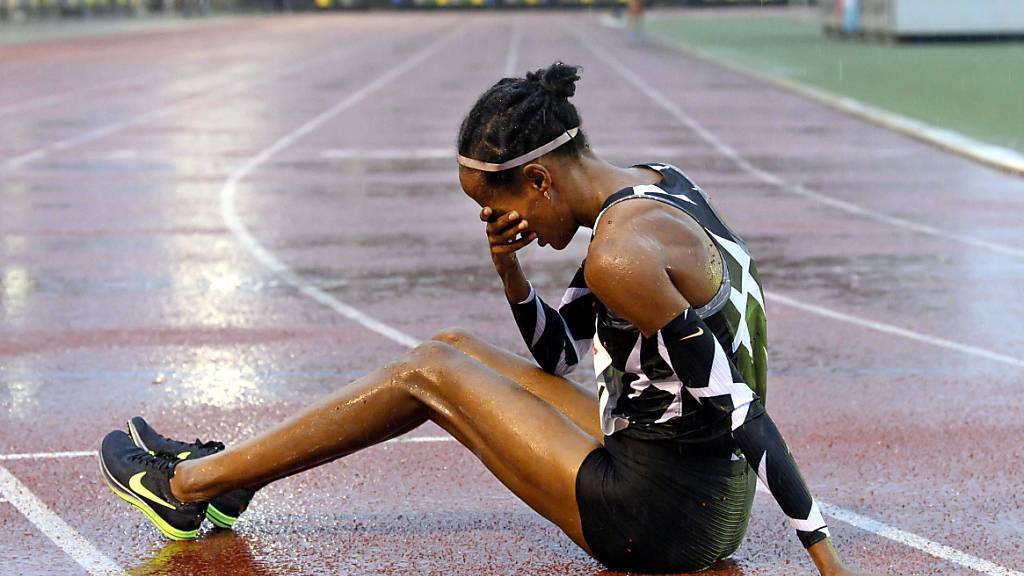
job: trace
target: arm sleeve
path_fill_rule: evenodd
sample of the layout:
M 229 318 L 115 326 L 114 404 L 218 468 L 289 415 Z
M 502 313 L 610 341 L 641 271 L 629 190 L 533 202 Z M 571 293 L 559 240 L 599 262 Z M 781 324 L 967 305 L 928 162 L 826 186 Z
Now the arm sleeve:
M 812 497 L 781 434 L 755 394 L 744 381 L 710 329 L 689 307 L 660 330 L 673 369 L 687 390 L 705 409 L 712 410 L 727 418 L 731 434 L 750 465 L 778 503 L 804 546 L 809 547 L 830 535 L 817 504 Z
M 591 345 L 595 332 L 594 296 L 586 286 L 582 265 L 566 291 L 558 310 L 553 309 L 537 295 L 532 285 L 529 297 L 521 303 L 511 303 L 513 315 L 525 342 L 540 367 L 547 372 L 558 375 L 565 375 L 578 365 Z

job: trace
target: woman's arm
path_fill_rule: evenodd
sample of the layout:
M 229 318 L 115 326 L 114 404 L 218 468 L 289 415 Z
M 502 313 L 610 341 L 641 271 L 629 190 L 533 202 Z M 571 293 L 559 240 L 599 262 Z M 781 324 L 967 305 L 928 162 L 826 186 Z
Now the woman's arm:
M 492 262 L 503 283 L 507 299 L 512 303 L 523 302 L 531 293 L 531 287 L 519 263 L 516 252 L 528 245 L 536 238 L 536 234 L 521 235 L 528 226 L 528 222 L 520 219 L 519 213 L 512 211 L 498 216 L 490 207 L 484 207 L 480 214 L 480 219 L 487 223 L 485 230 L 488 238 Z
M 673 369 L 688 391 L 706 409 L 719 413 L 749 463 L 768 488 L 787 517 L 823 575 L 849 574 L 830 543 L 828 529 L 780 433 L 752 390 L 741 378 L 710 329 L 698 316 L 670 279 L 669 269 L 677 276 L 691 263 L 670 261 L 673 253 L 694 254 L 683 246 L 666 251 L 660 242 L 634 229 L 629 233 L 592 243 L 587 260 L 586 280 L 598 299 L 612 311 L 630 321 L 648 337 L 660 332 Z
M 533 236 L 517 237 L 529 224 L 513 211 L 495 218 L 492 211 L 485 207 L 480 216 L 483 221 L 495 220 L 487 225 L 487 232 L 491 248 L 492 261 L 502 281 L 516 321 L 524 340 L 538 364 L 544 370 L 555 375 L 565 375 L 577 366 L 590 346 L 594 333 L 594 317 L 593 296 L 585 284 L 582 266 L 577 272 L 566 291 L 558 310 L 553 309 L 538 296 L 523 272 L 515 252 L 532 242 Z
M 557 311 L 544 302 L 530 286 L 530 293 L 527 299 L 518 303 L 511 303 L 513 314 L 524 340 L 541 368 L 550 373 L 558 375 L 568 374 L 578 364 L 590 347 L 595 331 L 594 296 L 585 284 L 582 265 L 573 278 L 563 297 L 560 307 Z

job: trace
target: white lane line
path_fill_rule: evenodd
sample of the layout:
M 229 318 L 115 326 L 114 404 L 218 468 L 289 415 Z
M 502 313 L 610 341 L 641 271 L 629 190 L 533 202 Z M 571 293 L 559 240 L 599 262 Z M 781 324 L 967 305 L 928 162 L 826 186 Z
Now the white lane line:
M 271 158 L 333 118 L 407 72 L 438 51 L 461 31 L 460 27 L 425 47 L 402 64 L 383 74 L 370 83 L 293 130 L 251 158 L 231 173 L 220 191 L 222 216 L 227 226 L 249 252 L 264 265 L 302 293 L 347 318 L 404 346 L 411 347 L 419 343 L 417 339 L 387 325 L 344 303 L 299 277 L 292 269 L 263 247 L 251 234 L 238 215 L 235 204 L 238 185 L 247 175 Z
M 453 160 L 455 156 L 455 149 L 450 146 L 443 147 L 402 148 L 359 149 L 355 148 L 331 148 L 322 150 L 319 154 L 320 158 L 328 160 L 349 160 L 360 161 L 371 160 L 390 161 L 413 160 Z M 692 150 L 680 147 L 613 147 L 606 146 L 595 149 L 602 155 L 639 157 L 648 156 L 680 156 Z
M 261 78 L 246 80 L 230 78 L 216 82 L 211 86 L 184 98 L 175 103 L 159 107 L 122 120 L 86 131 L 74 136 L 68 137 L 10 158 L 0 164 L 0 172 L 13 170 L 42 159 L 56 152 L 64 151 L 111 135 L 138 124 L 170 115 L 201 103 L 214 93 L 223 96 L 253 88 L 325 63 L 337 59 L 340 53 L 335 52 L 303 60 L 300 64 L 280 67 L 275 71 Z M 340 54 L 348 53 L 350 47 L 346 47 Z
M 413 347 L 418 341 L 334 299 L 310 285 L 304 283 L 286 266 L 266 251 L 249 235 L 233 210 L 233 200 L 237 183 L 247 174 L 262 163 L 323 123 L 399 76 L 442 47 L 455 34 L 452 33 L 431 44 L 400 66 L 392 70 L 292 132 L 251 159 L 231 175 L 222 190 L 222 208 L 227 206 L 231 209 L 224 212 L 225 220 L 244 244 L 247 236 L 254 245 L 249 248 L 258 259 L 308 296 L 402 344 Z M 4 468 L 0 466 L 0 495 L 9 499 L 22 514 L 92 575 L 124 574 L 123 570 L 109 558 L 104 555 L 48 508 Z M 94 451 L 83 451 L 79 453 L 39 453 L 65 456 L 69 454 L 94 455 Z M 7 460 L 19 459 L 14 455 L 8 455 Z M 135 123 L 139 117 L 128 120 Z M 128 124 L 122 121 L 121 128 Z M 155 111 L 146 115 L 151 117 Z M 177 108 L 179 104 L 168 108 Z
M 1024 368 L 1024 359 L 992 351 L 987 349 L 929 335 L 887 324 L 839 312 L 831 309 L 802 302 L 794 298 L 775 292 L 766 292 L 766 296 L 773 302 L 831 319 L 856 325 L 871 330 L 897 336 L 938 347 L 1006 364 L 1020 368 Z
M 763 181 L 814 200 L 891 225 L 1017 256 L 1024 256 L 1024 250 L 963 236 L 949 234 L 932 227 L 888 216 L 847 202 L 834 199 L 788 183 L 779 176 L 757 168 L 676 106 L 661 93 L 637 76 L 601 48 L 581 37 L 582 43 L 643 93 L 745 171 Z M 831 504 L 819 501 L 822 510 L 833 517 L 861 529 L 919 550 L 935 557 L 993 576 L 1024 576 L 1019 573 L 908 532 L 891 527 L 881 522 Z M 1021 359 L 891 326 L 854 317 L 825 308 L 801 303 L 791 298 L 777 294 L 770 294 L 775 301 L 830 318 L 937 346 L 1020 366 L 1024 365 Z
M 581 43 L 612 68 L 631 84 L 679 122 L 686 126 L 725 157 L 729 158 L 735 165 L 755 178 L 773 186 L 782 191 L 824 204 L 833 208 L 884 224 L 982 249 L 1024 259 L 1024 248 L 949 232 L 930 225 L 884 214 L 854 203 L 834 198 L 809 189 L 800 184 L 789 182 L 777 174 L 758 168 L 681 109 L 662 93 L 637 75 L 595 42 L 591 41 L 581 32 L 574 31 L 580 39 Z
M 46 108 L 82 95 L 94 92 L 99 92 L 128 86 L 141 85 L 160 77 L 162 73 L 151 73 L 145 75 L 111 81 L 81 88 L 71 89 L 41 97 L 24 100 L 0 106 L 0 117 L 6 116 L 17 113 Z
M 137 85 L 144 85 L 153 81 L 166 79 L 174 77 L 180 80 L 194 80 L 196 76 L 180 77 L 174 75 L 181 70 L 175 71 L 160 70 L 154 72 L 92 84 L 87 86 L 68 89 L 41 97 L 35 97 L 0 105 L 0 117 L 6 116 L 17 113 L 30 111 L 48 107 L 83 95 Z M 201 53 L 200 50 L 191 50 L 183 56 L 195 56 Z M 204 54 L 210 51 L 211 47 L 205 46 L 201 49 Z M 177 52 L 176 59 L 180 60 L 183 54 Z
M 36 460 L 59 459 L 73 458 L 96 457 L 98 451 L 94 450 L 82 450 L 78 451 L 50 452 L 19 453 L 0 454 L 0 461 L 25 460 Z M 383 443 L 396 443 L 400 444 L 413 443 L 423 443 L 454 442 L 455 438 L 448 436 L 402 436 L 388 440 Z
M 390 440 L 387 443 L 393 442 L 394 443 L 425 443 L 448 442 L 456 442 L 455 438 L 450 436 L 405 436 Z
M 510 46 L 508 51 L 504 69 L 504 77 L 514 77 L 519 58 L 522 36 L 522 25 L 521 20 L 516 20 L 512 34 Z
M 954 236 L 929 226 L 887 216 L 850 203 L 825 196 L 788 183 L 781 178 L 753 166 L 702 126 L 683 112 L 658 91 L 593 43 L 586 43 L 587 47 L 635 86 L 676 118 L 700 134 L 702 138 L 731 159 L 744 170 L 784 190 L 801 195 L 846 211 L 869 217 L 881 222 L 927 234 L 955 239 L 962 242 L 1014 255 L 1024 256 L 1024 250 L 965 237 Z M 768 297 L 781 304 L 832 319 L 854 324 L 866 328 L 1018 367 L 1024 367 L 1024 359 L 886 324 L 846 314 L 820 306 L 805 303 L 785 295 L 772 292 Z
M 0 494 L 13 502 L 19 511 L 91 574 L 124 574 L 119 566 L 100 552 L 48 508 L 4 468 L 0 467 Z M 233 200 L 234 188 L 243 176 L 264 161 L 335 114 L 348 107 L 412 67 L 441 47 L 451 34 L 436 42 L 400 67 L 393 70 L 329 110 L 332 114 L 323 114 L 290 134 L 291 138 L 285 137 L 252 159 L 231 175 L 225 188 L 231 188 L 229 195 Z M 414 345 L 417 341 L 341 303 L 323 302 L 343 315 L 346 309 L 357 318 L 364 315 L 363 322 L 378 325 L 378 331 L 384 333 L 393 332 L 392 336 L 407 339 L 406 345 Z M 308 296 L 320 302 L 325 295 L 330 300 L 329 296 L 308 285 L 300 290 Z M 148 118 L 180 108 L 184 103 L 174 105 L 142 115 Z M 109 126 L 89 133 L 92 139 L 111 133 L 115 126 Z M 140 120 L 141 115 L 115 125 L 118 130 Z M 287 280 L 284 270 L 297 278 L 289 269 L 280 270 L 261 259 L 269 267 Z M 314 65 L 309 63 L 288 69 L 293 71 Z M 86 141 L 81 136 L 75 139 L 76 144 Z M 91 451 L 84 451 L 84 455 L 96 454 Z M 52 144 L 47 150 L 54 149 Z M 277 260 L 267 253 L 272 260 Z
M 820 508 L 825 514 L 852 526 L 924 552 L 930 555 L 990 576 L 1024 576 L 1022 572 L 1010 569 L 906 531 L 894 527 L 879 521 L 836 506 L 819 501 Z
M 96 456 L 96 450 L 89 451 L 46 452 L 28 453 L 0 454 L 0 461 L 27 460 L 54 459 L 65 458 L 72 458 L 92 456 Z
M 991 576 L 1024 576 L 1024 573 L 1003 567 L 990 561 L 982 559 L 917 535 L 894 527 L 879 521 L 830 504 L 818 501 L 819 506 L 823 514 L 862 530 L 869 532 L 922 551 L 928 554 Z M 758 478 L 757 483 L 757 491 L 772 496 L 770 491 Z
M 401 66 L 380 77 L 376 81 L 297 128 L 252 158 L 232 174 L 221 190 L 221 205 L 222 215 L 227 225 L 254 257 L 302 293 L 342 315 L 403 346 L 412 347 L 419 343 L 418 339 L 369 316 L 338 300 L 305 281 L 289 267 L 264 248 L 242 223 L 235 209 L 235 199 L 238 183 L 257 167 L 310 132 L 410 68 L 442 45 L 445 39 L 442 39 Z M 929 554 L 955 563 L 958 557 L 933 548 L 917 548 Z M 836 506 L 818 501 L 823 508 L 859 516 L 855 513 Z M 871 532 L 889 539 L 890 534 L 882 531 Z M 914 547 L 919 541 L 896 541 Z M 970 555 L 948 548 L 966 558 Z M 1009 571 L 1010 576 L 1018 576 Z
M 1014 150 L 974 139 L 952 130 L 939 127 L 873 106 L 852 98 L 840 95 L 787 79 L 769 75 L 730 61 L 693 46 L 658 36 L 652 36 L 655 42 L 666 47 L 755 79 L 799 94 L 835 109 L 893 130 L 986 165 L 1018 175 L 1024 175 L 1024 155 Z
M 322 150 L 319 154 L 321 158 L 331 160 L 380 160 L 384 161 L 405 160 L 454 160 L 456 153 L 452 146 L 446 147 L 424 147 L 409 149 L 390 148 L 378 149 L 355 149 L 351 148 L 341 149 L 334 148 Z
M 928 554 L 992 576 L 1024 576 L 1021 572 L 1017 572 L 909 532 L 896 528 L 877 520 L 819 500 L 819 505 L 825 514 L 835 519 L 860 529 L 922 551 Z M 71 452 L 44 452 L 0 455 L 0 460 L 33 460 L 58 458 L 95 457 L 96 451 L 73 451 Z M 404 436 L 384 442 L 387 444 L 408 444 L 456 442 L 452 436 Z M 769 491 L 758 481 L 757 491 L 770 495 Z M 5 494 L 1 485 L 0 494 Z
M 124 570 L 115 562 L 96 548 L 51 510 L 22 483 L 4 467 L 0 466 L 0 496 L 5 498 L 38 529 L 89 573 L 95 576 L 104 576 L 125 574 Z

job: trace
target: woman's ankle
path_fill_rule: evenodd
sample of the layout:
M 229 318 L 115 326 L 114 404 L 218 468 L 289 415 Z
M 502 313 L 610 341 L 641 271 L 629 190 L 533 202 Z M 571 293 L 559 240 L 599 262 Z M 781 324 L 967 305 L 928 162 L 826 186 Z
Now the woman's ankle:
M 210 499 L 196 489 L 196 484 L 192 478 L 195 466 L 194 462 L 184 461 L 175 466 L 174 475 L 169 479 L 169 484 L 172 496 L 180 502 L 185 503 L 197 502 Z

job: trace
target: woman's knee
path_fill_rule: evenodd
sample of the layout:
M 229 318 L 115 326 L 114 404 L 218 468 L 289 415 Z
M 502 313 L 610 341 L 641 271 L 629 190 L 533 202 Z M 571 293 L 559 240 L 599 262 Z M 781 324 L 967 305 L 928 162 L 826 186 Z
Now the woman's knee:
M 480 337 L 473 333 L 461 328 L 452 328 L 440 331 L 432 336 L 430 340 L 444 343 L 454 348 L 459 349 L 483 341 Z
M 427 385 L 436 386 L 441 384 L 447 379 L 445 375 L 450 374 L 459 360 L 465 358 L 464 354 L 448 343 L 432 339 L 419 344 L 414 348 L 400 361 L 391 366 L 396 380 L 404 384 L 411 385 L 418 388 Z

